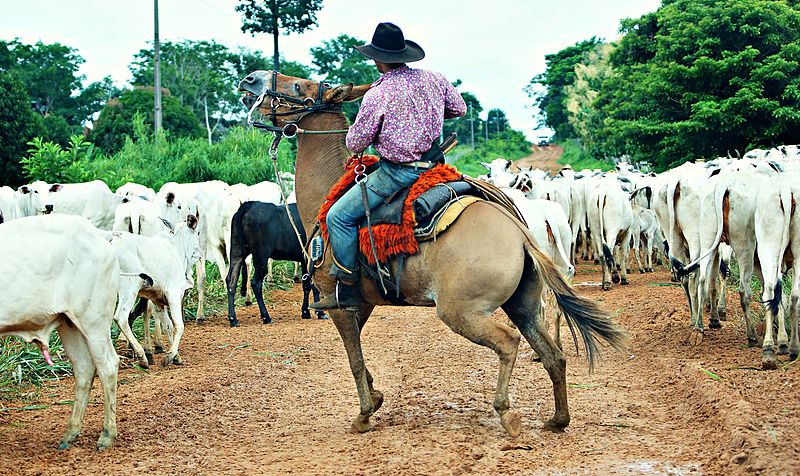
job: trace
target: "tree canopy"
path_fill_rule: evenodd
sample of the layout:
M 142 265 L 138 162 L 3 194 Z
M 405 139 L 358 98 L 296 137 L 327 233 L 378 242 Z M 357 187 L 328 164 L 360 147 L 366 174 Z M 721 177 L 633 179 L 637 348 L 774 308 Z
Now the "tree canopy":
M 242 32 L 249 32 L 254 35 L 258 33 L 267 33 L 273 36 L 274 49 L 273 53 L 274 69 L 279 70 L 279 52 L 278 43 L 279 31 L 284 34 L 299 33 L 311 28 L 317 24 L 316 14 L 322 7 L 322 0 L 239 0 L 234 10 L 242 14 Z
M 35 137 L 42 134 L 44 127 L 41 116 L 36 113 L 31 107 L 31 100 L 21 79 L 12 73 L 0 72 L 0 184 L 7 185 L 21 185 L 25 181 L 19 159 L 24 156 L 28 148 L 27 143 Z
M 107 153 L 117 152 L 124 145 L 126 136 L 133 137 L 133 130 L 134 116 L 139 115 L 146 117 L 146 122 L 152 126 L 154 112 L 153 108 L 154 96 L 154 89 L 150 87 L 137 87 L 133 89 L 123 91 L 120 97 L 108 101 L 101 111 L 90 137 L 91 141 Z M 202 129 L 196 116 L 189 107 L 181 105 L 179 100 L 170 94 L 169 90 L 162 89 L 163 128 L 171 135 L 177 137 L 202 137 Z
M 565 59 L 548 63 L 548 71 L 534 79 L 547 78 L 547 102 L 542 103 L 547 123 L 555 128 L 560 139 L 573 134 L 589 143 L 595 156 L 631 155 L 635 160 L 648 160 L 661 170 L 695 158 L 710 158 L 752 148 L 799 142 L 800 136 L 800 24 L 800 3 L 786 0 L 665 0 L 658 11 L 621 22 L 622 36 L 609 55 L 599 54 L 595 43 L 588 49 L 579 48 L 580 44 L 548 57 Z M 575 126 L 578 113 L 590 119 L 591 126 L 578 131 Z M 576 88 L 573 84 L 580 73 L 588 83 Z M 568 108 L 570 94 L 581 107 Z M 590 89 L 596 94 L 591 101 L 584 96 Z M 571 79 L 559 82 L 549 80 L 558 77 Z

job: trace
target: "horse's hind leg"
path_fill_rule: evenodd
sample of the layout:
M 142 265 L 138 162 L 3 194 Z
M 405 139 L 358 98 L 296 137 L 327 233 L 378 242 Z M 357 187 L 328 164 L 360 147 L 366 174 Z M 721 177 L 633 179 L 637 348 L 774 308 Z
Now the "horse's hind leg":
M 509 382 L 516 360 L 520 337 L 519 332 L 505 325 L 495 322 L 482 312 L 476 312 L 476 309 L 485 309 L 485 302 L 458 301 L 438 304 L 437 309 L 438 317 L 455 332 L 475 343 L 490 348 L 496 352 L 499 358 L 499 374 L 493 406 L 499 415 L 503 427 L 513 438 L 521 433 L 521 420 L 517 413 L 510 410 L 510 404 L 508 394 Z
M 555 408 L 554 416 L 545 424 L 547 428 L 558 431 L 568 426 L 570 419 L 568 407 L 566 385 L 566 360 L 562 352 L 546 331 L 543 320 L 539 318 L 541 297 L 543 285 L 540 277 L 534 274 L 528 261 L 518 289 L 502 307 L 540 358 L 542 363 L 549 375 L 553 385 Z

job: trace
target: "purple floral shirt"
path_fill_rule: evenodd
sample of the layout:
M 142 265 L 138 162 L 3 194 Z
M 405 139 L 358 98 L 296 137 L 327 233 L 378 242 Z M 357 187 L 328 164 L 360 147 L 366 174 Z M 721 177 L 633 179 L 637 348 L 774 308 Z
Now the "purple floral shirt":
M 353 153 L 362 153 L 371 143 L 382 159 L 398 162 L 410 162 L 420 160 L 421 156 L 441 134 L 444 119 L 465 116 L 466 105 L 462 97 L 442 74 L 404 66 L 381 75 L 364 96 L 357 116 L 346 137 L 346 145 Z

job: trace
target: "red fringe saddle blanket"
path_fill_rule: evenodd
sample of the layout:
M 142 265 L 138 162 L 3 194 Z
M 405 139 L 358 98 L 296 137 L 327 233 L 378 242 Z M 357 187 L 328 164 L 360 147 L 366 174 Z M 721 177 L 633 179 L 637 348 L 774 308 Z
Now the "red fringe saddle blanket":
M 438 184 L 460 180 L 462 176 L 455 167 L 447 164 L 440 164 L 421 174 L 416 182 L 412 185 L 403 205 L 401 224 L 377 224 L 372 226 L 372 230 L 378 258 L 381 262 L 387 262 L 391 257 L 402 254 L 413 255 L 419 252 L 419 245 L 414 233 L 416 222 L 412 205 L 415 199 L 432 187 Z M 341 178 L 331 189 L 317 216 L 321 234 L 324 240 L 329 241 L 329 236 L 326 221 L 326 217 L 333 204 L 348 190 L 355 184 L 355 174 L 354 169 L 356 162 L 351 158 L 345 167 L 345 173 Z M 359 229 L 359 249 L 371 265 L 375 265 L 367 228 Z M 363 163 L 368 166 L 378 162 L 379 158 L 375 156 L 362 156 Z

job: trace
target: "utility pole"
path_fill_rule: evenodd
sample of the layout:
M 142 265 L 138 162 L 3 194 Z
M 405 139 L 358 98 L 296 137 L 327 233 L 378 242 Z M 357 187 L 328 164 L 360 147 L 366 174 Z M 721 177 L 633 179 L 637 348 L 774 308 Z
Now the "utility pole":
M 162 127 L 162 113 L 161 90 L 160 65 L 159 23 L 158 16 L 158 0 L 154 0 L 154 89 L 155 105 L 154 116 L 155 132 L 157 133 Z
M 474 135 L 474 120 L 472 110 L 472 106 L 470 103 L 469 107 L 470 117 L 469 122 L 470 120 L 471 130 L 471 146 L 474 150 L 475 146 Z

